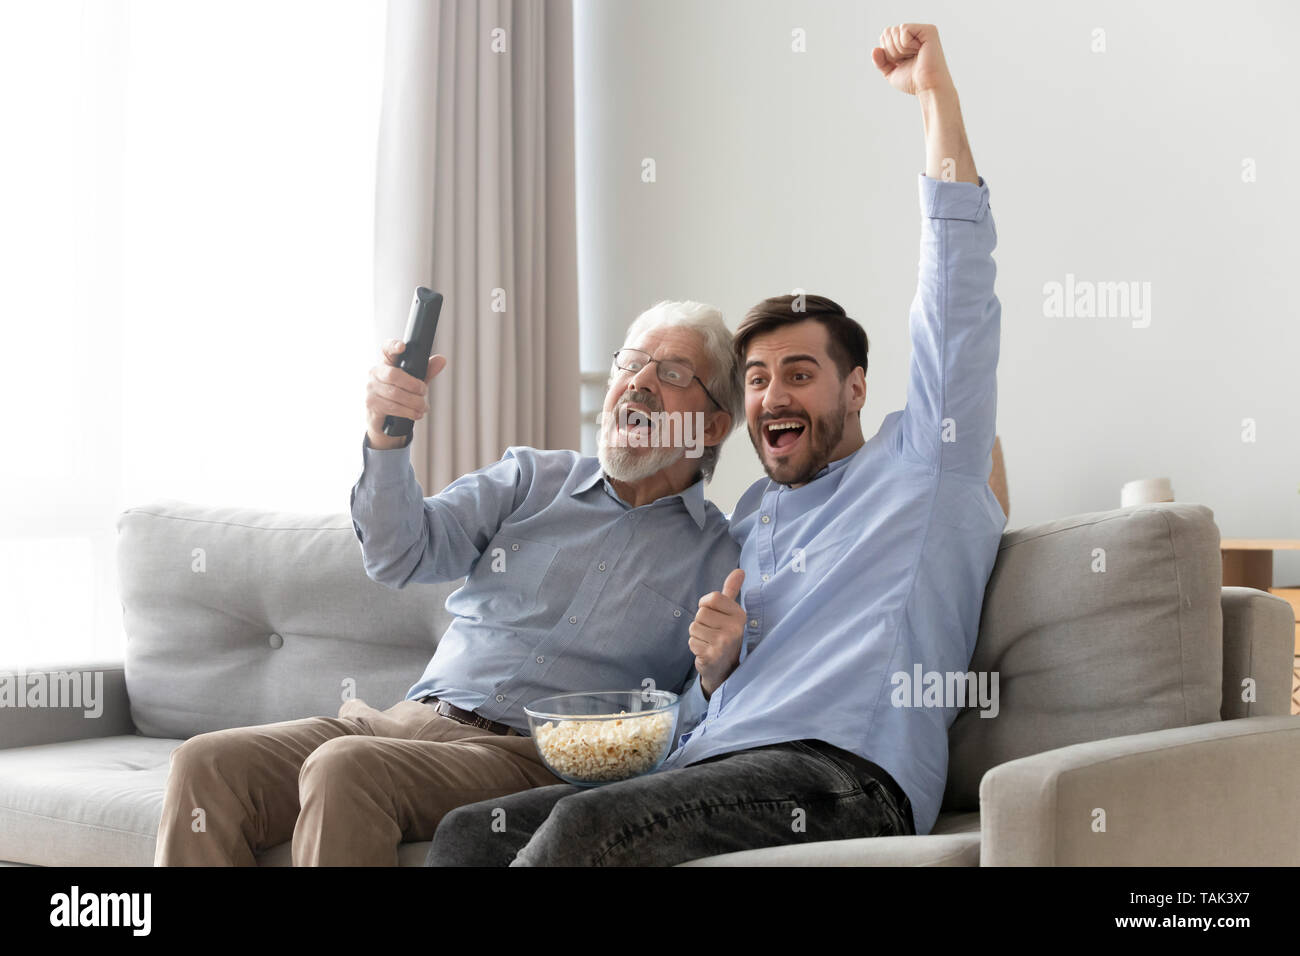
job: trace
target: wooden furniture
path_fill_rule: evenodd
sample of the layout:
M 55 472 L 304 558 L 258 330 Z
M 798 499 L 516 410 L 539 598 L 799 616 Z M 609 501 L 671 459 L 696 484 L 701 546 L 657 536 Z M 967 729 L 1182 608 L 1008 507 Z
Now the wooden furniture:
M 1276 588 L 1272 586 L 1273 576 L 1273 552 L 1277 550 L 1300 550 L 1300 539 L 1221 539 L 1221 552 L 1223 563 L 1223 585 L 1249 587 L 1267 591 L 1287 600 L 1292 606 L 1296 623 L 1296 636 L 1292 699 L 1292 714 L 1300 714 L 1300 586 Z
M 1005 466 L 999 435 L 995 435 L 995 441 L 992 451 L 992 464 L 989 483 L 1005 514 L 1009 517 L 1009 494 L 1007 484 Z

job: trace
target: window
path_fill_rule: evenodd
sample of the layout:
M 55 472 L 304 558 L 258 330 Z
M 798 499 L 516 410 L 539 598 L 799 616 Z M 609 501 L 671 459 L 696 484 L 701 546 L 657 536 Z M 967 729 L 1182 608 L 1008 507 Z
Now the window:
M 0 418 L 8 444 L 0 484 L 7 510 L 0 528 L 0 668 L 120 659 L 125 649 L 115 575 L 116 519 L 122 510 L 168 497 L 209 504 L 345 514 L 350 488 L 360 473 L 364 386 L 379 349 L 371 327 L 374 176 L 382 76 L 385 4 L 358 2 L 275 2 L 17 0 L 0 4 L 0 118 L 7 146 L 0 155 Z

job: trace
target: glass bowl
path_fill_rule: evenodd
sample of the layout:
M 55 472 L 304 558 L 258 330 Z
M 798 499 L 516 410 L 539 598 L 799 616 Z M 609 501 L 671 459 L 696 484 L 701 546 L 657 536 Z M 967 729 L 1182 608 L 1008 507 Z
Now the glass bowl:
M 543 762 L 559 779 L 584 788 L 633 778 L 657 770 L 671 749 L 678 721 L 679 697 L 668 691 L 648 690 L 610 691 L 565 694 L 535 700 L 524 708 L 529 720 L 531 734 Z

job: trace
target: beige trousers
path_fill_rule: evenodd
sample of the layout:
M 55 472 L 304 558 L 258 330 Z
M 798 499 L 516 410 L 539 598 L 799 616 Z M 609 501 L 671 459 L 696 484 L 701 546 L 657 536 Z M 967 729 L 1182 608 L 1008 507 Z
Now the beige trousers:
M 156 848 L 155 865 L 256 865 L 256 853 L 292 839 L 293 865 L 395 865 L 400 842 L 430 840 L 442 816 L 458 806 L 562 782 L 543 765 L 531 737 L 499 736 L 440 715 L 426 704 L 405 700 L 381 712 L 356 699 L 343 703 L 337 718 L 318 717 L 200 734 L 173 751 Z

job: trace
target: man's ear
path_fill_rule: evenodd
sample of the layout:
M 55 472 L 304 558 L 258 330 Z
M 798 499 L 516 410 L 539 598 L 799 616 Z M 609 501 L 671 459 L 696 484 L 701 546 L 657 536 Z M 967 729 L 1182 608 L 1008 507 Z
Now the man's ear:
M 709 447 L 720 444 L 730 432 L 732 418 L 728 412 L 717 410 L 706 415 L 706 422 L 703 439 L 704 447 Z
M 865 403 L 866 388 L 865 383 L 865 370 L 859 365 L 853 369 L 845 381 L 844 386 L 848 393 L 846 403 L 849 410 L 856 413 L 862 409 Z

